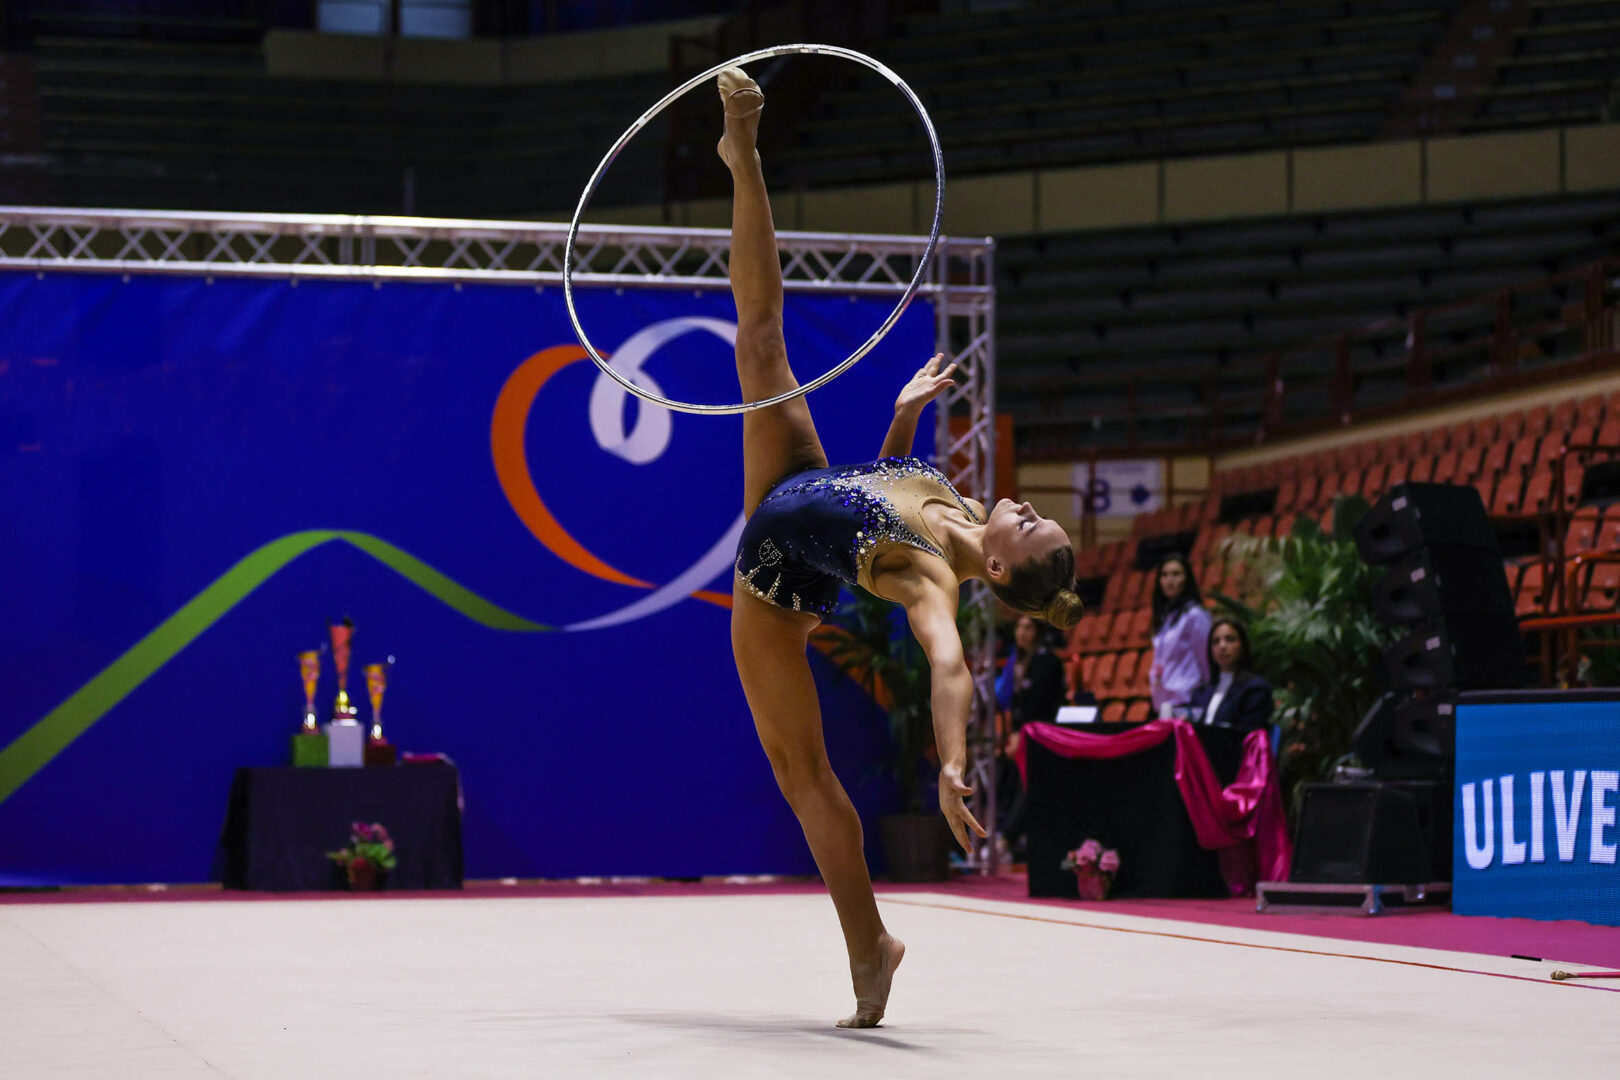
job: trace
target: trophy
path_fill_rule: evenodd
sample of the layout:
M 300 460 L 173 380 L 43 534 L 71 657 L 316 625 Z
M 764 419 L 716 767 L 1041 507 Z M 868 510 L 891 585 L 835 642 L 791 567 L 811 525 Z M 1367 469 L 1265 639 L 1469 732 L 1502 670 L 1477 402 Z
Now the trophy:
M 326 727 L 329 745 L 328 764 L 335 767 L 356 767 L 364 765 L 364 731 L 358 721 L 358 710 L 352 703 L 346 691 L 346 683 L 354 625 L 350 619 L 346 618 L 340 623 L 328 624 L 334 658 L 338 688 L 331 721 Z
M 366 679 L 368 693 L 372 709 L 373 717 L 370 734 L 370 740 L 377 742 L 383 741 L 383 733 L 381 721 L 381 710 L 383 698 L 386 689 L 389 665 L 384 663 L 376 663 L 367 666 L 363 669 Z
M 392 765 L 396 762 L 396 749 L 384 739 L 381 721 L 381 709 L 389 672 L 395 660 L 390 655 L 386 662 L 367 665 L 364 670 L 372 711 L 372 722 L 369 738 L 364 748 L 364 763 L 369 766 Z
M 318 729 L 318 724 L 314 701 L 320 669 L 320 653 L 314 650 L 297 653 L 305 698 L 305 708 L 303 714 L 301 731 L 306 734 L 314 734 Z
M 331 721 L 335 723 L 357 720 L 358 710 L 351 702 L 346 690 L 346 685 L 350 655 L 350 644 L 354 631 L 353 621 L 346 617 L 342 622 L 329 624 L 329 631 L 334 657 L 338 688 Z
M 292 736 L 292 759 L 295 767 L 326 767 L 329 763 L 329 742 L 327 734 L 319 729 L 314 701 L 321 667 L 320 652 L 312 650 L 297 653 L 305 700 L 301 726 L 297 733 Z

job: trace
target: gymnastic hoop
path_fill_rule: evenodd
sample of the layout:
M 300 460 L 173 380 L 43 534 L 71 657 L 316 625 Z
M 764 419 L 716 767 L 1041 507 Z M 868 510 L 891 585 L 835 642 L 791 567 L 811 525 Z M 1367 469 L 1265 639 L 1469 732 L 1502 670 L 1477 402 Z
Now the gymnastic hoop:
M 786 44 L 759 49 L 719 63 L 668 93 L 632 124 L 608 150 L 585 186 L 570 225 L 564 252 L 563 281 L 567 312 L 579 342 L 599 369 L 637 397 L 674 411 L 697 414 L 730 415 L 771 407 L 797 398 L 835 379 L 871 351 L 895 324 L 919 290 L 938 242 L 941 227 L 944 191 L 943 155 L 937 135 L 923 104 L 901 77 L 878 61 L 862 53 L 842 47 L 817 44 Z M 667 107 L 695 87 L 716 77 L 723 69 L 762 59 L 791 54 L 825 55 L 854 61 L 882 75 L 905 95 L 923 124 L 932 148 L 935 170 L 936 200 L 929 237 L 914 274 L 896 306 L 875 332 L 848 358 L 816 378 L 788 392 L 754 402 L 708 405 L 674 401 L 642 387 L 613 369 L 589 340 L 576 310 L 573 290 L 574 250 L 582 218 L 606 171 L 629 141 Z

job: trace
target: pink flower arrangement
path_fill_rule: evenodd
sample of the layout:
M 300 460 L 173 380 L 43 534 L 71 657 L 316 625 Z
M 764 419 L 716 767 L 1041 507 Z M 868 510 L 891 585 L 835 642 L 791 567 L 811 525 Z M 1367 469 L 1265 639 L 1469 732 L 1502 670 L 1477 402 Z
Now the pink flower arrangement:
M 1072 870 L 1076 873 L 1080 898 L 1084 900 L 1104 900 L 1120 867 L 1119 853 L 1114 849 L 1105 849 L 1097 839 L 1088 838 L 1076 849 L 1067 853 L 1061 865 L 1063 870 Z
M 350 844 L 346 848 L 327 853 L 327 857 L 343 867 L 351 888 L 372 889 L 379 886 L 379 874 L 393 869 L 397 864 L 394 843 L 384 825 L 355 822 L 351 826 Z

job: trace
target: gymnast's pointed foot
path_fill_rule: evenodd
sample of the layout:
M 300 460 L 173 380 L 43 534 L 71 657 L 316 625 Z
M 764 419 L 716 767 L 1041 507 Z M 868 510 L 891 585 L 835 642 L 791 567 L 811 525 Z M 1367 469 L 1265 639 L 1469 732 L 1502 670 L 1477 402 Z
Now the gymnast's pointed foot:
M 725 132 L 717 147 L 721 159 L 731 168 L 733 160 L 743 160 L 739 155 L 746 154 L 753 155 L 757 163 L 757 154 L 754 149 L 760 115 L 764 105 L 764 96 L 757 83 L 740 68 L 733 67 L 722 70 L 716 81 L 725 112 Z
M 866 964 L 851 964 L 852 977 L 857 999 L 857 1008 L 854 1014 L 836 1023 L 839 1028 L 867 1028 L 877 1026 L 884 1016 L 894 973 L 904 956 L 905 947 L 902 942 L 885 932 L 880 939 L 878 959 Z

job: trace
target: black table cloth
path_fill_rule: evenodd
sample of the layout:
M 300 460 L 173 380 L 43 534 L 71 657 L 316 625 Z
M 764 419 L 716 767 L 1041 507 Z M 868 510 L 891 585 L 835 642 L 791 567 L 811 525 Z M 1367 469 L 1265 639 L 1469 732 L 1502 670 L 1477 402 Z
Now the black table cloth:
M 1230 895 L 1215 852 L 1200 847 L 1175 778 L 1176 740 L 1171 739 L 1138 753 L 1105 760 L 1067 759 L 1030 740 L 1027 750 L 1028 819 L 1027 848 L 1029 896 L 1078 898 L 1075 873 L 1059 869 L 1065 854 L 1090 837 L 1119 852 L 1121 863 L 1109 895 L 1117 897 L 1224 897 Z M 1194 729 L 1221 784 L 1231 784 L 1241 764 L 1244 731 L 1196 724 Z M 1106 735 L 1135 730 L 1139 724 L 1095 723 L 1084 726 L 1087 733 Z
M 397 865 L 387 876 L 386 889 L 460 889 L 464 875 L 457 769 L 446 764 L 341 768 L 241 768 L 234 777 L 215 865 L 215 877 L 228 888 L 274 891 L 341 889 L 343 874 L 325 854 L 348 845 L 352 822 L 381 823 L 394 839 Z

